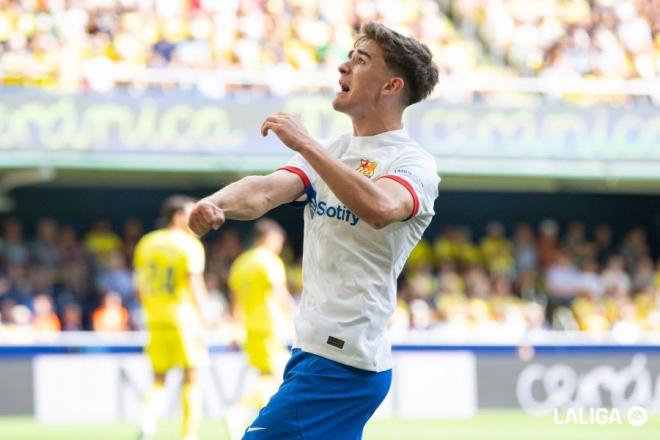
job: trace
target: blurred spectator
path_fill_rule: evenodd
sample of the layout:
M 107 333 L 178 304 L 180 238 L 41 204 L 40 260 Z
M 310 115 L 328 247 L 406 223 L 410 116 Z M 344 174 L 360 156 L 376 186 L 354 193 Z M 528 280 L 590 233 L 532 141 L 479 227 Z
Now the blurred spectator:
M 434 322 L 432 309 L 426 301 L 419 299 L 414 299 L 410 304 L 409 308 L 410 310 L 410 321 L 411 329 L 418 330 L 430 330 Z
M 557 319 L 563 322 L 562 327 L 566 322 L 566 318 L 561 318 L 564 308 L 570 305 L 580 291 L 581 274 L 580 274 L 567 251 L 562 249 L 556 252 L 556 257 L 554 262 L 548 268 L 546 273 L 545 282 L 547 293 L 548 306 L 546 310 L 547 318 L 549 321 L 553 322 Z
M 650 257 L 644 256 L 639 261 L 636 266 L 633 276 L 633 293 L 639 293 L 645 291 L 653 287 L 655 275 L 653 261 Z
M 9 298 L 16 304 L 24 305 L 28 307 L 32 305 L 32 299 L 30 296 L 30 291 L 29 278 L 27 272 L 28 266 L 24 264 L 9 263 L 7 266 L 6 278 L 8 283 L 8 288 L 5 293 L 5 297 Z
M 132 270 L 134 255 L 134 250 L 137 243 L 143 234 L 144 233 L 142 224 L 140 220 L 135 218 L 129 218 L 123 223 L 122 248 L 127 266 Z
M 110 264 L 110 259 L 114 253 L 121 251 L 122 246 L 122 242 L 119 236 L 113 232 L 110 222 L 106 219 L 98 219 L 93 225 L 91 229 L 85 237 L 84 243 L 87 250 L 94 256 L 97 263 L 102 266 L 106 266 Z
M 578 292 L 582 292 L 590 294 L 592 297 L 599 298 L 603 296 L 604 290 L 604 286 L 602 277 L 598 270 L 598 265 L 595 259 L 591 258 L 582 263 L 581 271 L 578 283 Z
M 23 239 L 22 226 L 19 220 L 15 218 L 11 218 L 4 221 L 3 238 L 0 249 L 0 254 L 7 264 L 23 265 L 28 262 L 29 253 L 27 245 L 24 243 Z
M 108 291 L 103 297 L 101 305 L 92 312 L 92 329 L 96 331 L 124 331 L 129 329 L 129 314 L 122 304 L 121 296 L 117 292 Z
M 83 330 L 82 319 L 82 308 L 78 304 L 72 303 L 68 303 L 63 306 L 62 315 L 62 331 L 79 331 Z
M 29 335 L 32 331 L 34 329 L 32 319 L 32 314 L 29 308 L 22 304 L 12 304 L 6 306 L 6 311 L 3 313 L 7 316 L 5 323 L 5 329 L 14 333 L 18 333 L 22 335 Z
M 558 252 L 555 262 L 547 269 L 546 282 L 549 294 L 553 297 L 560 299 L 570 299 L 577 294 L 580 289 L 580 274 L 575 265 L 566 251 L 563 250 Z
M 533 230 L 529 224 L 523 223 L 517 225 L 515 231 L 513 243 L 513 248 L 515 263 L 515 268 L 518 274 L 531 269 L 535 269 L 538 264 L 538 252 Z
M 76 231 L 70 227 L 66 227 L 61 230 L 58 247 L 60 257 L 62 264 L 62 273 L 63 283 L 66 289 L 79 297 L 85 296 L 91 289 L 91 280 L 90 273 L 91 271 L 90 256 L 85 250 L 78 238 Z
M 40 294 L 35 297 L 33 302 L 34 314 L 32 318 L 32 326 L 35 330 L 57 332 L 61 330 L 60 320 L 53 310 L 52 298 L 45 294 Z
M 12 323 L 13 316 L 11 310 L 16 304 L 14 300 L 6 296 L 0 295 L 0 321 L 6 329 L 8 325 Z
M 631 287 L 631 280 L 629 275 L 625 271 L 624 257 L 618 255 L 614 255 L 610 257 L 602 276 L 604 292 L 608 295 L 614 297 L 624 295 L 628 295 Z
M 540 267 L 545 270 L 551 265 L 554 264 L 558 256 L 559 246 L 559 226 L 554 220 L 548 219 L 541 222 L 539 228 L 538 251 Z
M 54 273 L 58 273 L 60 269 L 60 258 L 57 241 L 58 239 L 58 227 L 55 220 L 48 218 L 38 220 L 36 228 L 36 238 L 31 242 L 30 249 L 31 259 L 34 264 L 48 269 Z
M 219 277 L 220 288 L 224 291 L 228 291 L 227 282 L 229 271 L 231 264 L 242 251 L 242 247 L 240 237 L 236 229 L 228 227 L 221 234 L 212 246 L 207 254 L 207 267 L 209 272 L 216 273 Z
M 119 294 L 123 303 L 129 308 L 131 308 L 135 299 L 132 273 L 126 266 L 124 253 L 117 251 L 109 255 L 108 261 L 108 265 L 99 269 L 97 279 L 97 284 L 100 291 L 105 292 L 111 291 Z
M 569 223 L 567 230 L 566 235 L 563 239 L 562 246 L 567 251 L 578 266 L 581 266 L 592 253 L 592 246 L 587 242 L 586 235 L 586 229 L 584 223 L 577 221 Z
M 513 270 L 514 264 L 512 249 L 512 243 L 506 238 L 504 225 L 498 222 L 492 222 L 487 225 L 486 232 L 486 236 L 481 240 L 480 249 L 482 257 L 487 268 L 491 273 L 498 274 L 509 274 Z
M 595 254 L 599 265 L 604 265 L 607 261 L 615 252 L 612 242 L 612 232 L 610 226 L 605 224 L 600 224 L 596 226 L 594 236 Z
M 572 303 L 571 308 L 579 325 L 579 329 L 585 331 L 605 331 L 610 329 L 611 324 L 606 315 L 605 305 L 597 300 L 594 296 L 587 292 L 578 295 L 580 296 Z
M 413 271 L 421 266 L 429 266 L 433 267 L 434 263 L 434 257 L 433 250 L 431 246 L 426 239 L 421 239 L 418 243 L 412 250 L 406 263 L 406 270 Z
M 632 271 L 637 265 L 642 258 L 649 255 L 649 251 L 647 243 L 646 233 L 644 229 L 640 227 L 635 227 L 625 235 L 624 241 L 621 247 L 620 252 L 624 259 L 626 269 Z
M 515 289 L 518 294 L 523 300 L 540 302 L 542 301 L 541 294 L 539 287 L 539 276 L 535 269 L 525 269 L 515 278 Z

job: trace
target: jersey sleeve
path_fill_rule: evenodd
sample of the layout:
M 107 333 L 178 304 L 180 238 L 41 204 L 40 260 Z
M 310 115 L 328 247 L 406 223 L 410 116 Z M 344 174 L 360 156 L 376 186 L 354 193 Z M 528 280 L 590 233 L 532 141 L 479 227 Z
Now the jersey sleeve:
M 430 160 L 424 156 L 416 154 L 404 157 L 395 161 L 381 178 L 387 178 L 395 181 L 402 185 L 411 195 L 413 200 L 413 208 L 410 216 L 407 220 L 415 217 L 419 215 L 434 215 L 434 202 L 438 195 L 438 187 L 440 180 L 434 160 Z
M 279 169 L 290 172 L 297 175 L 303 184 L 305 189 L 305 194 L 297 200 L 292 202 L 291 205 L 303 205 L 308 201 L 312 199 L 314 194 L 313 183 L 317 179 L 317 174 L 308 162 L 303 157 L 300 153 L 298 153 L 292 157 L 287 164 Z
M 187 268 L 189 274 L 203 274 L 205 267 L 205 253 L 204 248 L 201 242 L 196 239 L 191 237 L 190 245 L 188 250 L 187 261 Z
M 316 180 L 316 173 L 309 163 L 307 161 L 300 153 L 296 153 L 287 163 L 286 165 L 280 168 L 280 170 L 285 170 L 298 175 L 305 186 L 309 185 Z

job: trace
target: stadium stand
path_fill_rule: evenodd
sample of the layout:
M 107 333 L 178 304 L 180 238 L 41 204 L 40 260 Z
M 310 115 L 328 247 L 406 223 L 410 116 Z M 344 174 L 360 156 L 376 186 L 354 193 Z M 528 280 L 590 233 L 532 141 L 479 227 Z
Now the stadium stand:
M 660 260 L 653 261 L 644 228 L 633 228 L 616 241 L 609 225 L 603 223 L 589 232 L 581 221 L 570 222 L 562 230 L 554 220 L 545 220 L 536 228 L 526 222 L 515 225 L 508 231 L 502 223 L 490 222 L 483 237 L 475 238 L 466 226 L 447 227 L 438 235 L 421 242 L 412 253 L 399 284 L 399 305 L 391 324 L 394 334 L 403 335 L 411 330 L 442 331 L 457 335 L 467 331 L 512 334 L 540 329 L 639 331 L 660 329 Z M 72 330 L 86 329 L 105 330 L 142 329 L 141 313 L 133 292 L 130 263 L 134 246 L 142 228 L 136 219 L 127 219 L 121 233 L 112 232 L 106 220 L 98 220 L 85 235 L 79 236 L 71 227 L 59 226 L 53 219 L 42 219 L 37 224 L 35 237 L 23 237 L 23 224 L 18 218 L 9 218 L 3 223 L 0 245 L 0 310 L 2 328 L 7 331 Z M 227 281 L 229 265 L 247 245 L 231 227 L 207 244 L 208 265 L 206 279 L 210 294 L 209 316 L 216 332 L 228 332 L 229 316 Z M 285 252 L 291 292 L 300 295 L 302 283 L 299 260 L 292 250 Z
M 374 19 L 423 41 L 430 47 L 442 76 L 459 82 L 473 79 L 478 96 L 490 96 L 487 89 L 497 87 L 490 78 L 537 77 L 567 85 L 567 81 L 596 78 L 612 80 L 629 79 L 654 80 L 660 72 L 660 1 L 546 0 L 532 3 L 519 1 L 411 0 L 400 2 L 370 0 L 305 2 L 297 0 L 169 1 L 121 1 L 117 0 L 29 1 L 3 0 L 0 15 L 0 78 L 4 85 L 40 86 L 61 91 L 91 90 L 105 93 L 117 88 L 151 88 L 194 87 L 214 97 L 237 91 L 282 94 L 311 89 L 328 93 L 336 86 L 335 68 L 346 54 L 361 23 Z M 436 95 L 451 100 L 471 99 L 472 93 L 457 92 L 453 81 L 451 86 L 437 88 Z M 531 90 L 546 90 L 547 83 L 532 82 Z M 651 87 L 641 86 L 641 94 L 653 94 Z M 531 89 L 518 81 L 512 89 Z M 609 94 L 622 95 L 608 83 Z M 634 90 L 630 85 L 619 85 L 626 91 Z M 582 82 L 572 88 L 584 91 Z
M 145 69 L 213 69 L 238 70 L 241 76 L 264 69 L 284 79 L 293 69 L 308 72 L 323 69 L 334 71 L 339 61 L 345 57 L 362 22 L 375 19 L 417 36 L 430 45 L 442 70 L 453 73 L 462 73 L 476 66 L 476 42 L 463 39 L 435 1 L 380 2 L 374 1 L 327 1 L 315 2 L 293 1 L 168 1 L 138 2 L 129 1 L 21 2 L 9 0 L 4 2 L 0 20 L 1 67 L 4 84 L 39 85 L 67 90 L 87 89 L 105 91 L 126 84 L 120 78 L 144 78 L 139 73 Z M 221 86 L 222 75 L 214 80 Z

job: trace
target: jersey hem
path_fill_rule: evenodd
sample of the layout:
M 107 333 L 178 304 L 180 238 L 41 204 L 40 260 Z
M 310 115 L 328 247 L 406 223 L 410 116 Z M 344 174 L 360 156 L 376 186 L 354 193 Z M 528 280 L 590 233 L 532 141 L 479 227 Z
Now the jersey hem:
M 348 366 L 372 372 L 381 372 L 393 369 L 391 360 L 383 365 L 375 365 L 361 361 L 353 356 L 337 352 L 315 344 L 299 343 L 293 344 L 293 348 L 299 348 L 302 350 Z

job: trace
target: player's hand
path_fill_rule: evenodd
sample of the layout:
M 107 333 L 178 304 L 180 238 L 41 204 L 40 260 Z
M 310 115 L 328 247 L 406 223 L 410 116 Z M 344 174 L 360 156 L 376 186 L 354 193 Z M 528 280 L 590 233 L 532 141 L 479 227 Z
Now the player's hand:
M 191 212 L 188 222 L 188 227 L 199 237 L 203 236 L 212 229 L 217 230 L 225 221 L 224 211 L 217 206 L 212 202 L 205 199 L 198 201 Z
M 274 132 L 283 143 L 291 149 L 295 151 L 299 151 L 307 145 L 313 144 L 315 141 L 309 134 L 302 124 L 299 117 L 282 112 L 278 112 L 268 117 L 263 123 L 261 127 L 261 132 L 262 136 L 266 136 L 269 130 Z

